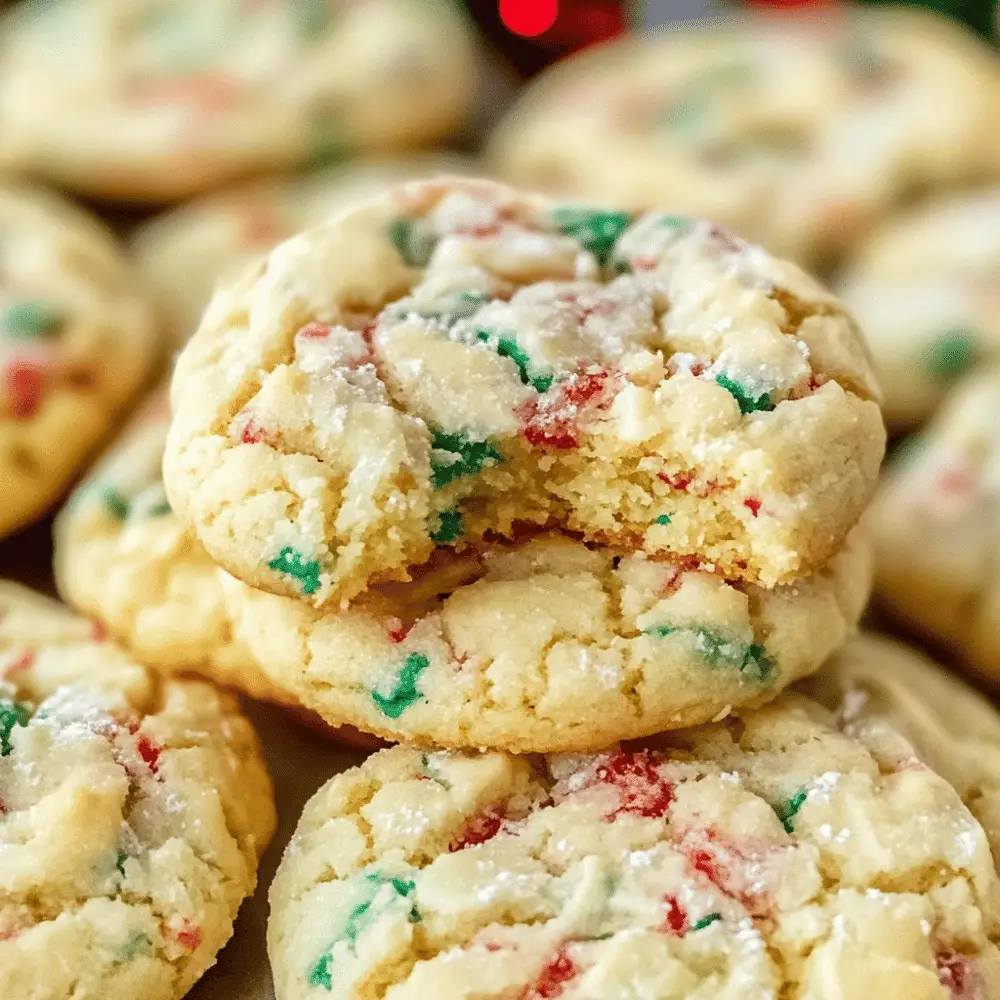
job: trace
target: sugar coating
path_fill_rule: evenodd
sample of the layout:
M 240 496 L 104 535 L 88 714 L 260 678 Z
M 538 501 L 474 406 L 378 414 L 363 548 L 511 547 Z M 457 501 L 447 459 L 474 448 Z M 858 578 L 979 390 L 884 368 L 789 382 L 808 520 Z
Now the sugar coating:
M 440 154 L 364 161 L 291 177 L 259 180 L 212 193 L 157 216 L 137 228 L 131 240 L 137 263 L 161 314 L 167 319 L 171 338 L 178 347 L 197 329 L 202 314 L 217 283 L 257 260 L 279 242 L 318 222 L 360 197 L 366 197 L 403 180 L 442 172 L 461 173 L 469 167 L 460 157 Z
M 884 768 L 899 769 L 922 762 L 949 781 L 984 829 L 995 858 L 1000 858 L 1000 713 L 985 697 L 915 649 L 873 634 L 864 634 L 854 639 L 818 673 L 798 686 L 837 714 L 842 730 L 865 743 Z
M 1000 534 L 1000 445 L 997 434 L 997 415 L 1000 410 L 1000 372 L 990 370 L 967 377 L 955 386 L 941 410 L 920 434 L 902 443 L 896 460 L 890 463 L 865 520 L 876 550 L 877 596 L 886 609 L 909 626 L 950 648 L 992 684 L 1000 678 L 1000 564 L 996 561 Z
M 465 19 L 448 0 L 354 0 L 334 3 L 311 0 L 211 0 L 59 0 L 14 10 L 4 20 L 0 34 L 0 165 L 41 175 L 60 184 L 103 197 L 156 201 L 178 200 L 243 177 L 340 162 L 353 155 L 419 148 L 447 135 L 461 121 L 475 94 L 474 45 Z
M 562 524 L 592 540 L 655 555 L 690 556 L 730 577 L 773 585 L 805 577 L 833 556 L 866 502 L 883 451 L 884 433 L 862 339 L 834 299 L 809 277 L 711 224 L 653 212 L 634 220 L 621 212 L 549 203 L 488 182 L 445 179 L 400 187 L 279 246 L 262 265 L 216 295 L 199 330 L 178 361 L 173 386 L 175 418 L 165 455 L 165 483 L 174 508 L 222 567 L 253 586 L 327 606 L 349 601 L 373 583 L 407 577 L 407 566 L 426 562 L 437 544 L 476 545 L 487 536 L 510 536 L 518 523 Z
M 601 754 L 524 759 L 501 754 L 394 748 L 331 780 L 308 804 L 272 885 L 268 945 L 278 1000 L 333 998 L 575 998 L 851 1000 L 952 1000 L 1000 996 L 998 883 L 985 833 L 947 782 L 926 767 L 886 768 L 860 742 L 839 732 L 824 709 L 804 698 L 787 694 L 770 707 L 658 740 L 655 749 L 614 748 Z
M 747 17 L 693 30 L 666 30 L 597 47 L 545 71 L 514 107 L 491 141 L 491 158 L 500 176 L 529 188 L 641 210 L 655 207 L 712 218 L 803 264 L 830 264 L 866 235 L 871 225 L 918 188 L 951 186 L 999 174 L 1000 154 L 993 127 L 1000 90 L 996 57 L 981 41 L 952 21 L 922 11 L 881 8 L 763 19 Z
M 231 699 L 205 683 L 160 680 L 109 643 L 77 636 L 73 618 L 53 603 L 7 583 L 0 590 L 0 889 L 0 994 L 7 1000 L 47 997 L 120 997 L 124 1000 L 175 1000 L 210 966 L 231 934 L 236 910 L 255 885 L 258 859 L 274 828 L 273 794 L 252 729 Z
M 556 532 L 523 542 L 455 556 L 444 550 L 412 582 L 376 588 L 343 612 L 319 612 L 296 600 L 269 595 L 224 576 L 235 637 L 246 643 L 270 678 L 334 724 L 348 723 L 391 739 L 452 746 L 485 746 L 517 751 L 596 750 L 612 742 L 720 718 L 735 706 L 761 704 L 774 698 L 788 683 L 814 670 L 850 636 L 867 600 L 871 570 L 870 554 L 862 539 L 852 535 L 840 555 L 806 581 L 767 591 L 753 585 L 732 585 L 719 576 L 693 567 L 591 549 Z
M 103 437 L 124 405 L 135 395 L 156 359 L 160 348 L 149 306 L 137 289 L 138 282 L 111 235 L 87 213 L 54 194 L 5 182 L 0 187 L 0 274 L 0 490 L 0 537 L 39 517 L 68 484 L 82 461 Z
M 846 303 L 860 322 L 872 351 L 884 398 L 883 408 L 888 424 L 898 428 L 909 427 L 928 417 L 960 377 L 1000 356 L 1000 191 L 992 189 L 931 202 L 883 225 L 862 247 L 845 275 L 841 290 Z

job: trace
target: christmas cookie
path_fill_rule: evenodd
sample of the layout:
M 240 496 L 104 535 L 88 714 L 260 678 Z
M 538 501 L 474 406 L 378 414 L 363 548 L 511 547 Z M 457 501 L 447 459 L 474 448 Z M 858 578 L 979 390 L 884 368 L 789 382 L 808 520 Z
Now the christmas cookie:
M 904 442 L 890 464 L 866 518 L 876 553 L 878 597 L 886 610 L 927 637 L 945 645 L 994 683 L 1000 683 L 1000 567 L 995 556 L 1000 542 L 1000 444 L 997 433 L 997 416 L 1000 411 L 1000 372 L 992 371 L 974 375 L 958 384 L 925 432 Z
M 111 237 L 89 215 L 51 194 L 5 184 L 0 186 L 0 491 L 0 537 L 41 515 L 63 490 L 79 466 L 136 393 L 157 358 L 159 346 L 148 305 L 137 292 L 137 281 Z
M 197 328 L 203 311 L 218 281 L 256 260 L 282 240 L 321 221 L 356 199 L 374 194 L 402 180 L 448 171 L 459 172 L 466 166 L 460 158 L 437 155 L 393 160 L 371 161 L 297 177 L 261 180 L 209 195 L 157 216 L 137 229 L 131 242 L 140 270 L 176 345 L 182 344 Z
M 402 186 L 277 247 L 263 263 L 217 294 L 178 363 L 173 384 L 174 419 L 163 467 L 170 502 L 217 562 L 248 584 L 333 607 L 381 581 L 407 578 L 407 567 L 427 561 L 436 545 L 479 545 L 486 536 L 511 535 L 516 523 L 557 524 L 626 550 L 689 558 L 732 579 L 772 586 L 801 578 L 830 560 L 867 502 L 884 446 L 884 432 L 863 341 L 835 299 L 805 274 L 709 223 L 653 212 L 634 219 L 618 211 L 555 204 L 487 182 L 449 179 Z
M 931 204 L 885 225 L 862 249 L 842 285 L 843 299 L 859 321 L 871 347 L 884 396 L 883 411 L 890 426 L 903 427 L 917 423 L 928 416 L 959 377 L 981 363 L 1000 358 L 1000 189 Z
M 247 643 L 268 675 L 333 724 L 348 723 L 391 739 L 452 746 L 490 746 L 514 751 L 598 749 L 617 739 L 635 738 L 724 716 L 733 706 L 761 704 L 774 698 L 788 683 L 813 671 L 847 640 L 867 600 L 871 569 L 868 548 L 854 535 L 830 565 L 800 583 L 770 590 L 731 583 L 692 564 L 650 560 L 639 554 L 620 556 L 550 533 L 526 542 L 456 555 L 445 550 L 414 581 L 371 590 L 344 612 L 317 612 L 298 600 L 277 597 L 225 578 L 236 636 Z
M 634 209 L 661 208 L 710 217 L 802 263 L 830 262 L 862 236 L 873 222 L 917 187 L 943 186 L 999 173 L 1000 155 L 995 129 L 1000 71 L 993 52 L 954 22 L 921 11 L 882 8 L 866 11 L 838 7 L 826 18 L 813 7 L 807 17 L 729 20 L 713 28 L 663 31 L 590 50 L 547 71 L 513 110 L 493 141 L 493 158 L 500 173 L 525 186 L 582 198 L 600 199 Z
M 429 144 L 452 130 L 463 116 L 476 89 L 471 38 L 458 4 L 443 0 L 56 0 L 16 7 L 0 29 L 0 164 L 43 175 L 61 184 L 102 197 L 158 201 L 182 198 L 243 175 L 337 162 L 354 153 L 403 149 Z
M 851 641 L 822 671 L 802 684 L 804 690 L 836 712 L 846 733 L 864 742 L 886 769 L 897 770 L 920 760 L 949 781 L 987 833 L 995 859 L 1000 860 L 1000 712 L 976 691 L 910 647 L 869 633 Z
M 273 795 L 252 729 L 230 698 L 205 683 L 162 681 L 109 644 L 67 634 L 64 612 L 43 608 L 38 598 L 8 584 L 0 585 L 0 895 L 0 995 L 6 1000 L 109 998 L 124 1000 L 174 1000 L 187 992 L 229 938 L 238 906 L 254 888 L 259 857 L 274 827 Z M 29 635 L 32 620 L 38 624 L 38 639 Z
M 686 1000 L 697 998 L 884 1000 L 984 1000 L 1000 996 L 998 882 L 985 833 L 947 781 L 923 766 L 887 769 L 862 743 L 839 732 L 824 709 L 804 698 L 786 696 L 769 708 L 659 740 L 656 749 L 614 748 L 598 755 L 523 759 L 500 754 L 395 748 L 331 780 L 309 802 L 272 885 L 268 942 L 278 1000 L 382 996 L 387 1000 L 520 998 Z

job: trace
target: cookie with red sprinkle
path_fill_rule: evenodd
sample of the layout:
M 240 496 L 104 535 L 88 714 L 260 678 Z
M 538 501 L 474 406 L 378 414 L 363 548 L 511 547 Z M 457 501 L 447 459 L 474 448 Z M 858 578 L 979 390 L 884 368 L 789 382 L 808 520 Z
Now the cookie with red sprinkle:
M 0 537 L 38 518 L 69 484 L 84 459 L 105 436 L 124 407 L 136 396 L 161 351 L 149 304 L 139 289 L 140 283 L 112 236 L 89 214 L 52 193 L 7 183 L 0 185 L 0 225 L 4 247 L 0 270 Z
M 707 566 L 614 553 L 550 532 L 528 540 L 457 554 L 445 548 L 409 582 L 376 586 L 343 611 L 317 611 L 302 602 L 256 590 L 223 575 L 234 638 L 247 646 L 269 678 L 334 725 L 346 723 L 389 739 L 458 747 L 485 746 L 517 751 L 595 750 L 614 742 L 720 718 L 734 708 L 768 702 L 792 681 L 813 672 L 852 634 L 867 597 L 871 568 L 868 547 L 854 534 L 830 565 L 798 584 L 766 590 L 755 585 L 731 583 Z M 629 785 L 641 758 L 626 766 L 610 762 L 608 781 Z M 642 814 L 658 809 L 660 800 L 638 797 L 626 807 Z
M 278 246 L 263 263 L 217 294 L 177 365 L 173 385 L 175 417 L 165 456 L 165 481 L 172 504 L 220 566 L 252 586 L 333 609 L 378 583 L 405 579 L 441 545 L 476 548 L 487 537 L 511 537 L 520 523 L 563 526 L 592 541 L 656 557 L 694 557 L 732 580 L 772 587 L 807 577 L 832 559 L 867 501 L 884 447 L 884 432 L 863 341 L 835 299 L 804 273 L 708 222 L 552 203 L 490 182 L 446 178 L 398 187 Z
M 277 1000 L 357 999 L 373 991 L 392 999 L 564 1000 L 821 997 L 870 1000 L 874 983 L 884 1000 L 988 998 L 1000 995 L 1000 885 L 983 829 L 947 781 L 926 767 L 891 768 L 860 740 L 839 730 L 835 717 L 807 698 L 787 694 L 766 708 L 659 738 L 650 746 L 613 747 L 597 754 L 524 758 L 493 752 L 391 749 L 332 779 L 308 803 L 272 884 L 268 943 Z
M 0 995 L 6 1000 L 118 997 L 122 1000 L 179 1000 L 210 965 L 231 935 L 238 906 L 255 888 L 259 858 L 270 838 L 275 824 L 273 794 L 254 732 L 232 698 L 201 682 L 160 679 L 112 644 L 89 637 L 89 623 L 74 619 L 61 606 L 8 583 L 0 586 L 0 890 Z

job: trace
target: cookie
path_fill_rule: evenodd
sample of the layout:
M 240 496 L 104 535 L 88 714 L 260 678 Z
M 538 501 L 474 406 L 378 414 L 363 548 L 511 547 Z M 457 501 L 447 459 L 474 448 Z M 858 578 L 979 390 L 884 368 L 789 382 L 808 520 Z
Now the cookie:
M 862 743 L 839 732 L 826 712 L 808 699 L 787 695 L 770 707 L 659 741 L 656 748 L 615 748 L 600 754 L 526 759 L 501 754 L 393 748 L 332 779 L 309 802 L 272 885 L 268 943 L 278 1000 L 379 995 L 393 1000 L 521 997 L 525 1000 L 628 997 L 668 1000 L 709 997 L 935 1000 L 1000 997 L 996 874 L 984 832 L 946 781 L 925 766 L 886 771 Z
M 679 563 L 648 560 L 640 554 L 620 556 L 550 532 L 530 540 L 457 555 L 445 550 L 411 583 L 386 585 L 366 594 L 345 611 L 319 612 L 294 599 L 276 597 L 225 578 L 235 635 L 247 644 L 270 677 L 333 724 L 347 723 L 390 739 L 451 746 L 485 746 L 517 751 L 599 750 L 617 739 L 629 739 L 722 717 L 735 706 L 761 704 L 774 698 L 790 682 L 811 672 L 847 641 L 866 603 L 871 573 L 870 552 L 855 535 L 826 569 L 797 584 L 766 590 L 750 585 L 734 585 L 715 574 Z
M 846 275 L 841 289 L 845 302 L 860 322 L 871 348 L 884 397 L 883 410 L 888 424 L 899 429 L 913 426 L 930 415 L 956 380 L 976 366 L 1000 359 L 1000 190 L 995 189 L 931 203 L 885 224 L 862 248 Z
M 239 903 L 254 890 L 259 856 L 270 838 L 275 820 L 271 787 L 251 725 L 239 714 L 234 700 L 203 683 L 160 680 L 110 643 L 73 635 L 64 611 L 9 583 L 0 585 L 0 814 L 0 994 L 7 1000 L 115 997 L 125 1000 L 174 1000 L 181 997 L 210 965 L 230 936 Z
M 960 382 L 923 433 L 905 441 L 888 469 L 865 519 L 876 553 L 876 589 L 880 604 L 892 615 L 931 640 L 945 646 L 994 684 L 1000 683 L 1000 569 L 995 556 L 1000 540 L 1000 444 L 997 439 L 997 415 L 1000 411 L 1000 370 L 977 373 Z
M 187 197 L 242 176 L 341 161 L 352 154 L 406 149 L 429 144 L 455 129 L 476 93 L 471 36 L 459 6 L 447 0 L 277 0 L 58 0 L 15 9 L 0 29 L 0 165 L 45 176 L 61 184 L 93 195 L 130 200 L 163 201 Z
M 277 247 L 263 263 L 215 296 L 198 331 L 178 360 L 172 390 L 174 418 L 163 467 L 170 503 L 220 565 L 254 587 L 336 608 L 378 582 L 407 578 L 408 566 L 425 562 L 438 545 L 473 546 L 497 534 L 510 537 L 517 523 L 564 525 L 594 542 L 699 561 L 730 578 L 772 586 L 804 577 L 830 560 L 865 505 L 883 452 L 884 432 L 862 338 L 837 301 L 805 274 L 711 224 L 653 212 L 633 220 L 622 212 L 554 204 L 489 182 L 446 179 L 401 186 Z
M 662 31 L 593 49 L 549 69 L 510 112 L 493 139 L 491 158 L 500 174 L 517 183 L 569 197 L 604 200 L 631 209 L 665 209 L 710 217 L 763 244 L 772 252 L 810 264 L 831 263 L 867 232 L 870 225 L 913 191 L 998 175 L 1000 160 L 994 125 L 998 96 L 998 64 L 993 52 L 956 23 L 922 11 L 880 8 L 875 10 L 838 9 L 826 17 L 812 9 L 807 17 L 727 20 L 713 27 Z
M 158 357 L 160 345 L 149 306 L 138 290 L 138 281 L 112 238 L 90 215 L 52 194 L 4 183 L 0 188 L 0 466 L 0 537 L 39 517 L 63 491 L 82 462 L 137 393 Z
M 159 215 L 136 229 L 131 247 L 161 316 L 165 318 L 173 343 L 179 346 L 194 332 L 217 282 L 259 258 L 280 241 L 320 221 L 360 197 L 366 197 L 403 180 L 444 171 L 461 172 L 467 165 L 459 158 L 439 154 L 393 160 L 375 160 L 300 176 L 259 180 L 207 196 Z
M 921 761 L 950 782 L 986 832 L 995 859 L 1000 859 L 1000 712 L 979 693 L 912 648 L 874 634 L 864 634 L 852 640 L 823 670 L 800 685 L 806 692 L 836 712 L 846 733 L 864 742 L 885 768 L 894 771 Z

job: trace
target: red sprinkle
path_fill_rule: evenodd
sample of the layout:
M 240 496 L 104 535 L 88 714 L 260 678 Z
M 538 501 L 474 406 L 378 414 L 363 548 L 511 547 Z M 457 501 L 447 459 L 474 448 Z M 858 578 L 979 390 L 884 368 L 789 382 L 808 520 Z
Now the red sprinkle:
M 662 473 L 658 473 L 658 478 L 669 485 L 672 489 L 680 491 L 688 491 L 694 476 L 681 474 L 677 475 Z
M 674 785 L 660 776 L 653 757 L 649 749 L 636 752 L 622 751 L 612 755 L 606 763 L 596 768 L 597 781 L 614 786 L 619 793 L 619 807 L 606 818 L 610 820 L 616 816 L 625 813 L 651 818 L 664 817 L 674 799 Z
M 499 833 L 503 825 L 504 818 L 500 810 L 492 807 L 470 817 L 463 831 L 452 840 L 449 846 L 449 852 L 456 852 L 475 845 L 484 843 L 490 840 Z
M 768 903 L 754 887 L 759 878 L 749 879 L 746 874 L 747 870 L 758 868 L 761 860 L 759 855 L 742 853 L 733 843 L 720 844 L 714 830 L 710 829 L 690 831 L 682 838 L 680 845 L 693 869 L 704 875 L 719 889 L 728 896 L 741 902 L 753 916 L 765 916 L 768 911 Z
M 975 486 L 975 478 L 969 469 L 964 467 L 953 467 L 943 471 L 938 479 L 939 488 L 944 492 L 959 494 L 967 493 L 973 490 Z
M 562 945 L 541 971 L 535 984 L 525 987 L 518 1000 L 547 1000 L 561 996 L 564 989 L 564 984 L 573 979 L 577 972 L 576 966 L 567 953 L 566 946 Z
M 10 411 L 15 419 L 27 419 L 34 415 L 42 401 L 46 380 L 46 366 L 36 359 L 24 358 L 13 358 L 4 369 L 3 378 L 4 390 Z
M 687 914 L 674 895 L 669 894 L 664 897 L 666 909 L 665 919 L 660 928 L 662 932 L 676 936 L 682 936 L 687 932 L 688 926 Z
M 522 409 L 519 415 L 524 422 L 524 436 L 531 446 L 567 450 L 578 446 L 579 425 L 582 408 L 600 410 L 609 404 L 609 372 L 605 370 L 595 370 L 575 374 L 555 386 L 550 392 L 529 401 Z
M 390 641 L 397 644 L 402 642 L 412 629 L 413 625 L 405 625 L 398 619 L 393 619 L 388 630 Z
M 136 748 L 139 755 L 149 768 L 154 775 L 158 772 L 161 749 L 147 736 L 139 732 L 136 743 Z
M 174 938 L 181 946 L 190 951 L 195 951 L 200 946 L 203 936 L 201 928 L 184 918 L 179 929 L 170 926 L 171 933 Z
M 757 518 L 763 501 L 753 497 L 748 497 L 743 500 L 743 505 L 750 510 L 754 518 Z
M 484 947 L 487 952 L 495 953 L 503 950 L 502 946 L 494 942 L 487 942 Z
M 985 992 L 982 978 L 974 959 L 951 951 L 936 954 L 935 958 L 939 980 L 942 986 L 948 990 L 953 1000 L 984 1000 Z
M 242 443 L 260 443 L 269 441 L 269 436 L 267 432 L 259 426 L 255 418 L 251 416 L 247 420 L 240 437 Z
M 8 676 L 17 672 L 30 668 L 35 661 L 36 656 L 35 652 L 30 650 L 23 653 L 9 664 L 3 673 Z
M 103 623 L 98 620 L 94 619 L 91 622 L 90 632 L 91 640 L 98 643 L 106 641 L 108 636 L 107 630 Z
M 328 338 L 331 328 L 329 325 L 318 322 L 310 322 L 297 331 L 296 336 L 306 339 L 320 340 Z

